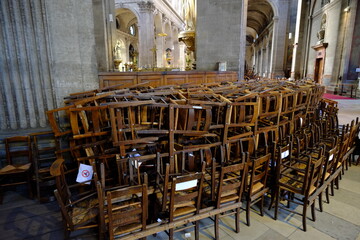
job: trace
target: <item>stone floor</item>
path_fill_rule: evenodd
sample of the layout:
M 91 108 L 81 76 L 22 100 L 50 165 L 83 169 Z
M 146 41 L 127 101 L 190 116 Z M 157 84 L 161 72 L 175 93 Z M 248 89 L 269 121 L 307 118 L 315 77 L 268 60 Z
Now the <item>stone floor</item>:
M 279 220 L 273 220 L 273 210 L 266 210 L 265 216 L 261 217 L 255 210 L 251 214 L 251 227 L 245 226 L 245 212 L 241 213 L 240 233 L 236 234 L 233 229 L 234 221 L 232 217 L 224 217 L 220 225 L 220 237 L 222 240 L 239 239 L 255 239 L 259 240 L 272 239 L 318 239 L 316 240 L 329 239 L 360 240 L 360 166 L 353 165 L 345 174 L 340 182 L 340 189 L 335 191 L 335 196 L 331 196 L 330 200 L 330 204 L 324 204 L 324 212 L 316 211 L 316 221 L 314 222 L 308 219 L 308 228 L 307 232 L 302 231 L 301 217 L 281 210 Z M 63 231 L 60 213 L 56 202 L 52 202 L 44 204 L 40 204 L 35 200 L 30 200 L 21 191 L 17 192 L 5 191 L 4 201 L 0 208 L 0 239 L 5 239 L 14 240 L 21 239 L 52 240 L 63 239 Z M 339 120 L 340 124 L 346 124 L 360 115 L 360 100 L 340 100 L 339 103 L 340 110 L 339 115 Z M 201 222 L 200 239 L 213 239 L 214 233 L 213 223 L 211 219 L 206 219 Z M 71 235 L 73 239 L 96 239 L 96 235 L 90 231 L 83 232 L 79 231 Z M 190 231 L 191 237 L 185 237 L 184 231 L 176 234 L 175 239 L 194 239 L 194 234 Z M 147 239 L 168 239 L 167 235 L 163 231 L 155 237 L 151 236 Z M 309 212 L 308 216 L 312 216 Z

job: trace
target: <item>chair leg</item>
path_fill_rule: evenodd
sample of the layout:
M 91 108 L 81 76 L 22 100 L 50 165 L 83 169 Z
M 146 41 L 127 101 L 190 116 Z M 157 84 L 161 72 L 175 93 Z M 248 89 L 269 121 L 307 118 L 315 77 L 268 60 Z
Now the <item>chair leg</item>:
M 322 199 L 322 191 L 319 195 L 319 208 L 320 212 L 323 212 Z
M 334 196 L 334 184 L 335 178 L 331 183 L 331 195 Z
M 316 220 L 315 211 L 315 203 L 314 201 L 311 205 L 311 208 L 312 218 L 314 222 Z
M 215 239 L 218 240 L 219 238 L 219 215 L 215 215 L 214 230 L 215 228 Z
M 329 184 L 326 188 L 326 197 L 327 203 L 330 203 L 329 192 Z
M 235 219 L 236 233 L 239 233 L 240 231 L 240 208 L 237 208 L 236 210 Z
M 264 204 L 264 194 L 261 198 L 260 202 L 259 206 L 260 204 L 259 208 L 260 206 L 260 215 L 263 216 L 264 216 L 263 206 Z
M 275 206 L 274 215 L 274 219 L 277 220 L 278 211 L 278 207 L 280 199 L 279 200 L 280 196 L 280 191 L 281 190 L 277 189 L 275 199 Z
M 247 202 L 246 211 L 246 217 L 247 225 L 250 226 L 250 210 L 251 202 L 250 198 Z
M 195 239 L 198 240 L 199 240 L 199 221 L 196 221 L 195 224 Z
M 28 189 L 30 199 L 33 199 L 33 194 L 31 180 L 31 175 L 29 171 L 27 174 Z
M 340 175 L 336 178 L 335 183 L 336 189 L 339 189 L 339 180 L 343 179 L 341 178 L 341 174 L 338 174 Z
M 303 225 L 303 229 L 306 233 L 306 214 L 307 210 L 306 212 L 307 208 L 307 203 L 304 203 L 303 209 L 302 220 Z
M 173 240 L 174 236 L 174 229 L 170 229 L 169 232 L 169 240 Z

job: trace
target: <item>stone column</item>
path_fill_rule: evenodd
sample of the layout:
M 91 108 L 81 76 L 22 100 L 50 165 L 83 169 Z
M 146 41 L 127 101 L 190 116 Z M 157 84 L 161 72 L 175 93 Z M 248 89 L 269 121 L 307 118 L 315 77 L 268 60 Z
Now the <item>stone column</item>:
M 284 76 L 284 61 L 286 41 L 287 37 L 286 35 L 288 22 L 289 6 L 289 0 L 279 0 L 279 4 L 282 10 L 280 15 L 273 18 L 273 31 L 272 46 L 271 65 L 270 70 L 271 68 L 271 76 L 274 77 L 279 76 Z
M 277 55 L 275 49 L 276 49 L 276 45 L 278 36 L 277 37 L 278 27 L 278 17 L 274 17 L 273 20 L 273 28 L 272 41 L 271 50 L 270 63 L 269 61 L 270 67 L 270 72 L 271 78 L 274 78 L 275 76 L 275 65 L 276 65 L 274 61 L 275 61 Z
M 140 13 L 139 22 L 138 29 L 139 27 L 139 61 L 138 66 L 152 66 L 155 64 L 154 53 L 153 48 L 155 47 L 154 36 L 154 28 L 151 26 L 154 26 L 154 13 L 155 7 L 152 2 L 139 2 L 138 4 Z
M 224 1 L 216 0 L 201 0 L 197 2 L 197 9 L 199 9 L 197 14 L 196 35 L 196 41 L 197 69 L 202 71 L 211 70 L 216 70 L 218 61 L 219 62 L 227 61 L 227 70 L 239 72 L 239 79 L 242 79 L 244 74 L 245 53 L 246 41 L 246 24 L 248 0 L 230 0 Z
M 266 77 L 267 76 L 268 68 L 268 58 L 267 43 L 263 50 L 264 54 L 264 59 L 263 66 L 264 64 L 263 71 L 263 77 Z
M 92 0 L 93 4 L 93 12 L 94 18 L 98 20 L 94 22 L 94 33 L 96 45 L 95 44 L 96 51 L 96 55 L 98 66 L 99 71 L 108 71 L 114 69 L 113 56 L 113 51 L 115 44 L 116 32 L 115 19 L 115 4 L 114 0 L 105 0 L 107 1 L 99 0 Z
M 264 67 L 264 50 L 261 46 L 260 53 L 261 53 L 260 60 L 260 69 L 259 73 L 260 77 L 263 77 Z
M 299 39 L 300 25 L 301 21 L 302 7 L 302 0 L 298 0 L 297 13 L 296 22 L 295 33 L 293 49 L 292 63 L 291 66 L 291 74 L 290 79 L 294 80 L 295 78 L 295 71 L 297 54 L 297 50 Z

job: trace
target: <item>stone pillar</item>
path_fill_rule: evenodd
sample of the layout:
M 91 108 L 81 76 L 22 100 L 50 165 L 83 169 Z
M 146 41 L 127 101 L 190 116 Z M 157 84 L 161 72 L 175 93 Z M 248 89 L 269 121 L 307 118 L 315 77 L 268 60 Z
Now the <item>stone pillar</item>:
M 107 1 L 99 0 L 92 0 L 93 4 L 93 12 L 94 18 L 98 20 L 94 22 L 94 32 L 96 53 L 96 57 L 99 71 L 108 71 L 114 69 L 113 56 L 113 52 L 115 44 L 116 38 L 116 26 L 115 4 L 114 0 L 105 0 Z
M 264 59 L 263 66 L 264 64 L 263 71 L 263 77 L 266 77 L 267 76 L 268 68 L 268 56 L 267 49 L 267 45 L 266 45 L 263 50 L 264 54 Z
M 138 29 L 139 27 L 139 61 L 138 66 L 151 66 L 155 65 L 154 52 L 155 43 L 154 40 L 154 28 L 151 26 L 154 26 L 154 13 L 155 7 L 152 2 L 139 2 L 138 4 L 140 13 L 139 22 Z
M 272 47 L 271 62 L 270 60 L 271 66 L 270 68 L 272 77 L 280 77 L 284 76 L 284 59 L 286 47 L 286 43 L 287 35 L 286 37 L 288 21 L 289 7 L 289 0 L 279 0 L 278 4 L 280 5 L 282 10 L 280 15 L 274 17 L 273 22 L 273 30 Z
M 297 55 L 297 51 L 299 39 L 300 25 L 301 21 L 302 7 L 302 0 L 298 0 L 297 13 L 296 22 L 295 33 L 293 49 L 292 63 L 291 66 L 291 74 L 290 79 L 294 80 L 295 78 L 295 71 Z
M 259 76 L 262 77 L 263 75 L 263 70 L 264 58 L 264 54 L 263 49 L 260 45 L 261 50 L 260 48 L 260 61 L 259 72 Z
M 197 9 L 200 9 L 197 13 L 196 36 L 196 41 L 197 69 L 202 71 L 211 70 L 217 70 L 217 63 L 225 61 L 227 62 L 227 70 L 239 72 L 239 79 L 242 79 L 244 74 L 246 34 L 246 25 L 248 0 L 229 0 L 225 1 L 217 0 L 202 0 L 197 2 Z
M 276 74 L 275 75 L 275 70 L 276 62 L 275 64 L 276 58 L 276 49 L 277 49 L 276 45 L 278 36 L 277 35 L 278 29 L 277 31 L 278 25 L 278 17 L 274 17 L 273 20 L 273 25 L 272 42 L 271 48 L 270 65 L 270 72 L 271 78 L 274 78 Z

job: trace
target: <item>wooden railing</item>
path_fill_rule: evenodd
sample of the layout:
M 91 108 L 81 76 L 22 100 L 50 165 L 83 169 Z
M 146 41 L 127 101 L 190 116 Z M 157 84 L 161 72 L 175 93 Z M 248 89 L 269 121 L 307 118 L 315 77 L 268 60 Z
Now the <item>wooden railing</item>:
M 210 71 L 172 71 L 170 72 L 103 72 L 99 73 L 99 80 L 100 88 L 102 88 L 120 84 L 129 84 L 133 85 L 148 82 L 150 83 L 147 85 L 154 87 L 166 85 L 179 85 L 187 83 L 199 83 L 222 82 L 224 81 L 233 82 L 238 80 L 237 72 L 231 71 L 222 72 Z

